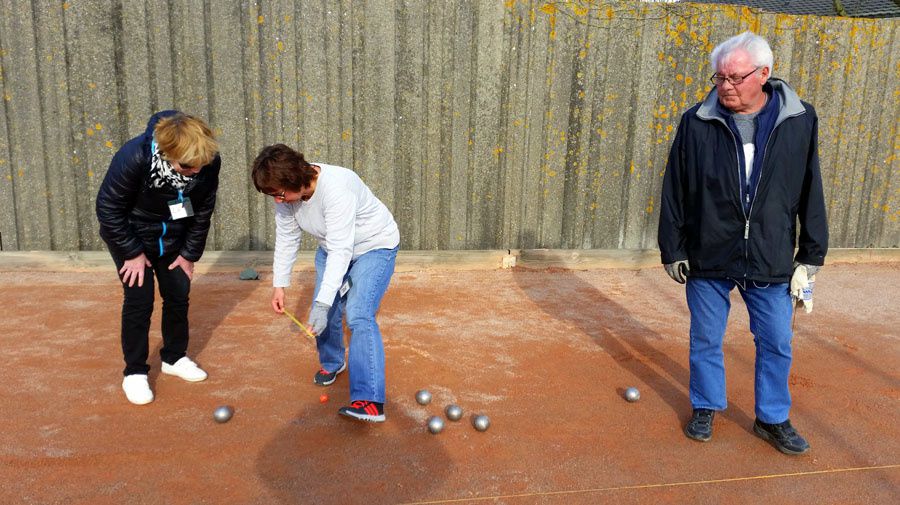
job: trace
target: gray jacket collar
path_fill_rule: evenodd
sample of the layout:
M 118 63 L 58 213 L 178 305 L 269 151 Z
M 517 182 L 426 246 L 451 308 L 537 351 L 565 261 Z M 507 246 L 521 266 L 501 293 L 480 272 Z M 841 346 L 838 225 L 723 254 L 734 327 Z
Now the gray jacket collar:
M 776 78 L 770 78 L 766 84 L 771 87 L 772 92 L 777 93 L 781 99 L 780 101 L 781 107 L 775 125 L 781 123 L 784 119 L 805 113 L 805 109 L 799 97 L 793 89 L 783 80 Z M 727 118 L 722 114 L 718 105 L 718 97 L 715 87 L 708 94 L 697 111 L 697 115 L 700 119 L 707 120 L 719 120 L 727 123 Z

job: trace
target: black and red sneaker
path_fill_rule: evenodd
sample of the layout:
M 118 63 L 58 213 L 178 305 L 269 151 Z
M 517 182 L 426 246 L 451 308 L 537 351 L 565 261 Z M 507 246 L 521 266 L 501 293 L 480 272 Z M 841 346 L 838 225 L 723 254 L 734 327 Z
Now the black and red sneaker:
M 314 383 L 320 386 L 326 386 L 330 385 L 335 382 L 337 375 L 342 372 L 346 370 L 346 363 L 347 362 L 343 363 L 339 369 L 333 372 L 329 372 L 324 369 L 320 369 L 314 376 Z
M 352 402 L 350 406 L 339 408 L 339 414 L 361 420 L 372 422 L 384 422 L 385 418 L 383 406 L 383 403 L 374 402 L 362 400 L 357 400 Z

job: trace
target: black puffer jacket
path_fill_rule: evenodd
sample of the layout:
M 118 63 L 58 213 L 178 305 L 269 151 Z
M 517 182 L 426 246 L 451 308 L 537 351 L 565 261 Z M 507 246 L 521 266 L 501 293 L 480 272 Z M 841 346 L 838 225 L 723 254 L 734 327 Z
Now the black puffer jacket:
M 190 198 L 195 216 L 172 221 L 168 202 L 178 198 L 178 192 L 171 187 L 155 188 L 150 185 L 151 145 L 154 128 L 159 119 L 176 114 L 173 109 L 156 113 L 149 121 L 145 132 L 127 142 L 114 156 L 99 191 L 96 201 L 96 211 L 100 227 L 100 234 L 113 256 L 131 260 L 142 252 L 151 259 L 176 252 L 189 261 L 198 261 L 203 253 L 216 200 L 221 160 L 219 156 L 197 173 L 182 191 L 185 198 Z
M 828 245 L 828 230 L 817 148 L 818 119 L 812 106 L 802 101 L 783 81 L 772 78 L 769 89 L 778 94 L 781 105 L 762 160 L 758 184 L 748 213 L 741 201 L 740 143 L 716 108 L 717 95 L 714 89 L 704 101 L 683 114 L 669 157 L 663 184 L 658 239 L 663 264 L 688 259 L 691 277 L 730 278 L 782 283 L 790 281 L 794 262 L 822 266 Z M 795 243 L 799 248 L 794 256 Z M 797 229 L 799 220 L 799 244 Z

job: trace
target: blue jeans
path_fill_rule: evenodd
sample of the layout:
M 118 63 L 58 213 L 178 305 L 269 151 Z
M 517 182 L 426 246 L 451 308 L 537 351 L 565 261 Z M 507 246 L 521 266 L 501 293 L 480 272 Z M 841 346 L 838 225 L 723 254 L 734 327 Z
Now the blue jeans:
M 792 357 L 791 350 L 793 305 L 787 283 L 755 283 L 751 281 L 744 287 L 729 279 L 687 278 L 686 295 L 691 315 L 690 336 L 690 400 L 693 408 L 723 410 L 727 407 L 724 361 L 722 346 L 730 307 L 729 294 L 736 285 L 748 309 L 751 330 L 756 348 L 755 373 L 755 412 L 758 419 L 766 423 L 779 423 L 788 419 L 791 402 L 788 381 Z
M 348 326 L 351 331 L 349 357 L 350 401 L 365 400 L 385 403 L 385 359 L 382 338 L 375 316 L 394 270 L 398 248 L 371 250 L 350 262 L 344 281 L 350 278 L 351 288 L 343 298 L 337 293 L 329 312 L 327 328 L 317 337 L 317 348 L 322 369 L 332 372 L 339 369 L 344 363 L 344 349 L 342 316 L 346 313 Z M 326 264 L 327 254 L 320 246 L 315 257 L 316 283 L 313 301 L 318 294 Z

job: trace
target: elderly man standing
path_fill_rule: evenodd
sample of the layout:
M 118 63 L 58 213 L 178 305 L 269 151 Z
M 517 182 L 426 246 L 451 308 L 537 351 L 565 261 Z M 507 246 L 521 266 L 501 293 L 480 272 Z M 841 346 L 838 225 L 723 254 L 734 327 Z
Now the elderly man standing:
M 658 236 L 662 262 L 673 280 L 686 284 L 686 296 L 690 314 L 690 399 L 694 414 L 684 430 L 687 437 L 704 442 L 711 439 L 714 414 L 727 406 L 722 345 L 730 306 L 730 293 L 736 286 L 747 307 L 756 350 L 755 375 L 755 432 L 785 454 L 803 454 L 810 446 L 792 426 L 788 416 L 791 404 L 788 381 L 792 357 L 791 342 L 794 301 L 801 301 L 809 280 L 823 264 L 827 249 L 828 231 L 817 149 L 817 114 L 784 81 L 770 78 L 774 57 L 767 41 L 747 31 L 720 44 L 711 54 L 713 89 L 704 100 L 683 114 L 668 160 L 663 185 Z

